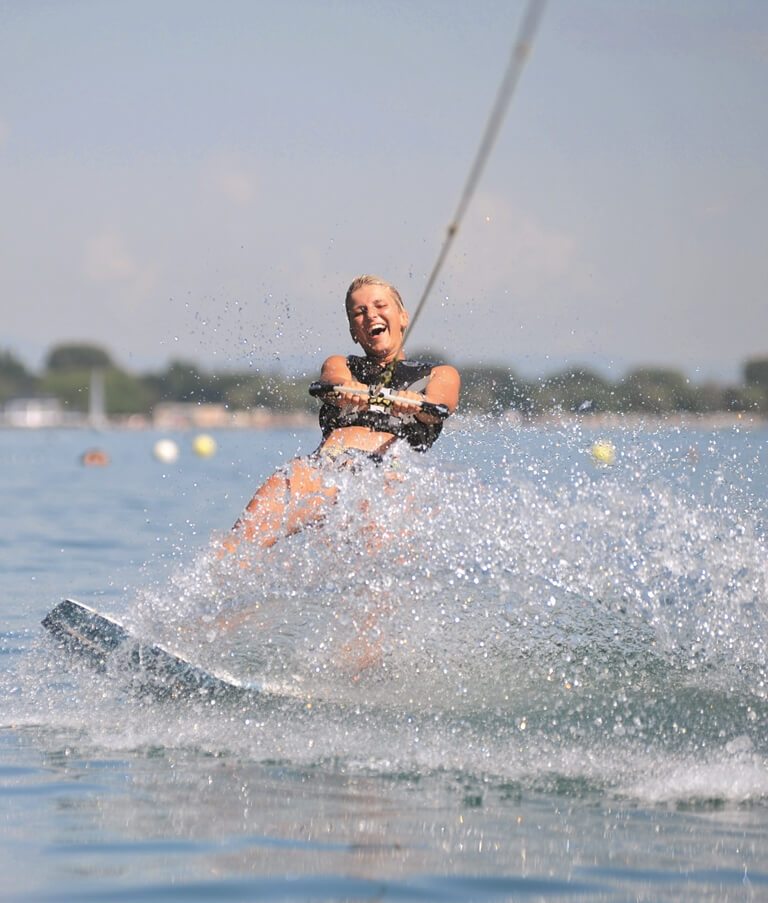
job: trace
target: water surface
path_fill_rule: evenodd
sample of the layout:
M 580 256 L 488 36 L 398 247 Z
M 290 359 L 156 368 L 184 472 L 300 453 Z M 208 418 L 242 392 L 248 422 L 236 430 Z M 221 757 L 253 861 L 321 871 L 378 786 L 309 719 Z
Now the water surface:
M 0 514 L 0 561 L 5 580 L 0 658 L 0 810 L 3 893 L 11 899 L 535 899 L 742 900 L 768 897 L 767 509 L 766 429 L 650 429 L 521 428 L 485 421 L 459 421 L 428 456 L 404 460 L 397 483 L 378 470 L 338 475 L 340 499 L 323 524 L 267 549 L 220 561 L 214 549 L 252 490 L 277 462 L 313 448 L 316 432 L 221 432 L 215 458 L 196 458 L 188 434 L 177 435 L 181 458 L 169 466 L 153 460 L 151 432 L 0 432 L 0 475 L 6 504 Z M 269 688 L 267 695 L 169 698 L 146 694 L 118 660 L 101 674 L 61 653 L 39 627 L 40 617 L 67 594 L 123 618 L 140 636 L 163 641 L 199 662 Z M 109 468 L 83 468 L 78 456 L 93 444 L 110 452 Z M 614 442 L 615 465 L 598 467 L 589 451 L 598 437 Z M 222 611 L 237 625 L 223 629 Z

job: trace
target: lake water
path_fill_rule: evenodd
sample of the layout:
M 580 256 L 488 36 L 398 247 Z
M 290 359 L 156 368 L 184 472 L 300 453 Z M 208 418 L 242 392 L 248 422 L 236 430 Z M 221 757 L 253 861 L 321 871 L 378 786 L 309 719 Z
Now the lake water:
M 314 447 L 317 432 L 220 432 L 216 456 L 199 459 L 191 451 L 192 434 L 175 435 L 182 454 L 174 465 L 154 460 L 152 432 L 0 431 L 0 560 L 3 578 L 0 666 L 0 898 L 23 901 L 98 900 L 749 900 L 768 899 L 768 431 L 764 428 L 604 430 L 459 421 L 428 456 L 402 462 L 398 483 L 374 469 L 339 476 L 339 500 L 321 529 L 311 528 L 266 550 L 218 561 L 214 547 L 258 483 L 277 463 Z M 43 633 L 39 619 L 65 595 L 117 615 L 144 637 L 161 640 L 203 664 L 267 686 L 270 693 L 222 698 L 148 696 L 118 662 L 99 673 L 66 655 Z M 598 437 L 614 443 L 616 463 L 599 467 L 590 452 Z M 110 453 L 109 467 L 84 468 L 79 455 L 93 445 Z

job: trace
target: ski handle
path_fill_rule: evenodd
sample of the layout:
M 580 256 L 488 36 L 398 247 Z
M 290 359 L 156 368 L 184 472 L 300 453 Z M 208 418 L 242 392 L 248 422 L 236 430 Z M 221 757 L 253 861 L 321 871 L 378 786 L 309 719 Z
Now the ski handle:
M 346 393 L 362 396 L 368 396 L 370 406 L 385 408 L 398 401 L 412 403 L 412 400 L 398 395 L 389 388 L 371 386 L 369 390 L 351 388 L 318 382 L 313 382 L 309 387 L 309 394 L 319 398 L 338 395 L 342 388 Z M 420 411 L 444 421 L 451 413 L 446 405 L 433 403 L 425 400 L 420 402 Z

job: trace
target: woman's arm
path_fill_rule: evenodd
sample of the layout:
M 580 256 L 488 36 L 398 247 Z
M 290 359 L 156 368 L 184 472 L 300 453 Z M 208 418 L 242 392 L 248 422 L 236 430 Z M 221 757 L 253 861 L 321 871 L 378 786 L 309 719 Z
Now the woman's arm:
M 327 400 L 339 406 L 358 408 L 365 408 L 368 404 L 368 386 L 355 380 L 351 372 L 345 356 L 341 355 L 335 355 L 328 358 L 321 367 L 320 382 L 338 387 L 335 396 L 328 396 Z M 345 386 L 367 394 L 346 394 L 339 387 Z
M 446 405 L 452 414 L 458 406 L 461 382 L 459 373 L 454 367 L 447 365 L 440 365 L 434 368 L 424 394 L 425 399 L 433 403 Z
M 320 382 L 333 385 L 338 385 L 354 381 L 345 356 L 341 355 L 335 355 L 328 358 L 323 364 L 321 369 Z
M 434 404 L 445 405 L 452 414 L 458 405 L 460 389 L 460 376 L 456 369 L 448 365 L 439 365 L 432 369 L 429 381 L 423 393 L 407 392 L 398 392 L 398 396 L 413 401 L 393 404 L 393 413 L 403 415 L 412 414 L 419 420 L 425 423 L 434 423 L 439 422 L 439 418 L 419 410 L 418 404 L 422 399 Z
M 433 403 L 446 405 L 452 414 L 459 402 L 460 384 L 460 375 L 454 367 L 447 365 L 439 365 L 432 370 L 428 384 L 423 394 L 403 390 L 396 393 L 401 400 L 393 403 L 391 409 L 393 414 L 402 416 L 413 415 L 424 422 L 435 422 L 434 416 L 419 411 L 419 404 L 423 399 Z M 344 386 L 366 393 L 370 387 L 355 380 L 349 368 L 346 357 L 339 355 L 327 358 L 321 370 L 320 381 L 337 387 Z M 368 406 L 368 394 L 345 394 L 342 389 L 337 391 L 337 403 L 362 409 Z

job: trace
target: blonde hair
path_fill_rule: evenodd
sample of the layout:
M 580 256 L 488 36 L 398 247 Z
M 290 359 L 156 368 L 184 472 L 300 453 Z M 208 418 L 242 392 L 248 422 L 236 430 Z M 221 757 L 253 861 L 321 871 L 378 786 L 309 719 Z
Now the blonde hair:
M 367 274 L 359 276 L 352 281 L 347 291 L 345 299 L 345 307 L 348 311 L 352 295 L 361 287 L 374 285 L 381 286 L 389 290 L 401 310 L 405 311 L 405 306 L 397 289 L 390 283 L 374 275 Z

